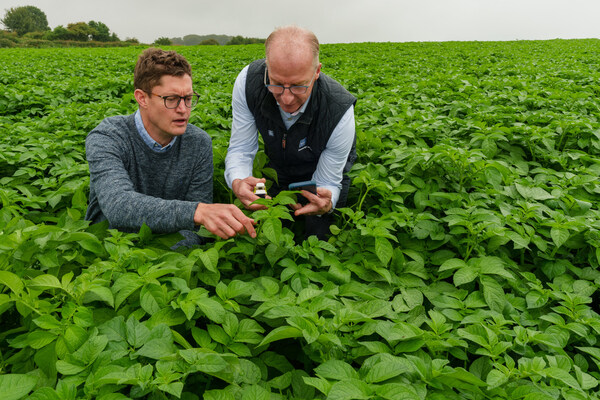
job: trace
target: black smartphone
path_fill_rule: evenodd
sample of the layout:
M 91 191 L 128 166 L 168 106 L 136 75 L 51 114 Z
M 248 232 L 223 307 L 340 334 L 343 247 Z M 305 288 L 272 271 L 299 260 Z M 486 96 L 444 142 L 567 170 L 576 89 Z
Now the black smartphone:
M 296 182 L 288 185 L 288 190 L 306 190 L 316 195 L 317 193 L 317 187 L 315 181 L 311 180 L 311 181 Z M 298 202 L 303 205 L 309 202 L 304 196 L 300 195 L 298 197 Z
M 311 181 L 296 182 L 288 185 L 288 189 L 291 190 L 306 190 L 314 194 L 317 194 L 317 189 L 316 182 L 311 180 Z

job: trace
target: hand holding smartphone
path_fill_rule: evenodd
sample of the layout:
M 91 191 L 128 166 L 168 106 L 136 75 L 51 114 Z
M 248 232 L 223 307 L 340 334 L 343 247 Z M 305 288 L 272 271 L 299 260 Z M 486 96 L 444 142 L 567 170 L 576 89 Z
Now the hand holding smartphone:
M 289 190 L 306 190 L 314 194 L 317 194 L 316 186 L 316 182 L 311 180 L 312 181 L 308 181 L 298 182 L 292 183 L 288 185 Z
M 317 193 L 317 186 L 315 181 L 311 180 L 309 181 L 305 181 L 292 183 L 288 185 L 288 189 L 291 190 L 306 190 L 316 195 Z M 308 201 L 305 197 L 300 195 L 298 199 L 298 203 L 305 205 Z

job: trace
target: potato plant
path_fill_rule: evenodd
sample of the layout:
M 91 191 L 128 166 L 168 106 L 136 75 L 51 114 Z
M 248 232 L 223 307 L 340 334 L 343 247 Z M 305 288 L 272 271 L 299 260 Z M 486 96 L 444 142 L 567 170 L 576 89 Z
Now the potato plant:
M 152 234 L 145 226 L 137 233 L 123 233 L 84 221 L 90 179 L 83 147 L 86 134 L 105 117 L 135 112 L 132 70 L 141 48 L 87 49 L 0 49 L 0 331 L 0 399 L 213 399 L 390 399 L 597 399 L 600 392 L 600 318 L 598 311 L 600 276 L 600 106 L 600 40 L 553 41 L 434 43 L 373 43 L 322 45 L 323 71 L 337 79 L 359 99 L 356 108 L 358 160 L 351 172 L 352 183 L 348 208 L 337 209 L 330 239 L 297 242 L 287 223 L 293 193 L 286 192 L 267 202 L 270 209 L 251 214 L 258 222 L 258 238 L 213 239 L 203 246 L 170 250 L 181 236 Z M 202 97 L 190 120 L 213 137 L 215 201 L 234 202 L 222 176 L 231 124 L 231 90 L 238 71 L 263 53 L 262 45 L 176 47 L 193 65 L 195 89 Z M 264 157 L 256 157 L 254 170 L 270 179 Z

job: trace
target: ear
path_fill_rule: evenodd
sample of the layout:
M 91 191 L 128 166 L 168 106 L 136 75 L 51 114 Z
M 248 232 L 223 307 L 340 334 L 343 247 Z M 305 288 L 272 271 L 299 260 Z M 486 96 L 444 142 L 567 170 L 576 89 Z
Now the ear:
M 136 89 L 134 92 L 134 96 L 140 108 L 147 108 L 148 106 L 148 97 L 147 93 L 140 89 Z
M 321 71 L 322 64 L 320 62 L 318 65 L 316 74 L 315 79 L 316 80 L 318 79 Z

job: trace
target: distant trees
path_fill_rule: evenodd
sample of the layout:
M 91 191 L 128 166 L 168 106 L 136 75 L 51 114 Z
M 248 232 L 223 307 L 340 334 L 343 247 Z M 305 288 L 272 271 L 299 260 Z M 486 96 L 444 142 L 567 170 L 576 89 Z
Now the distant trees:
M 14 7 L 7 10 L 5 16 L 1 21 L 8 31 L 15 32 L 20 36 L 30 32 L 37 32 L 50 30 L 48 23 L 46 14 L 40 9 L 34 6 L 22 6 L 20 7 Z
M 224 35 L 216 35 L 213 34 L 209 35 L 187 35 L 181 38 L 179 37 L 170 38 L 173 45 L 195 46 L 196 45 L 238 45 L 247 44 L 264 43 L 265 39 L 252 38 L 248 38 L 241 36 L 235 36 L 235 37 Z
M 220 45 L 219 43 L 216 39 L 212 39 L 211 37 L 211 39 L 207 39 L 198 44 L 200 45 Z
M 46 35 L 46 40 L 63 40 L 84 41 L 88 41 L 92 40 L 102 42 L 106 42 L 119 41 L 119 38 L 113 33 L 111 34 L 109 29 L 103 22 L 90 21 L 89 23 L 81 22 L 68 24 L 66 28 L 61 25 L 57 26 L 54 30 Z
M 242 45 L 251 44 L 264 43 L 265 39 L 252 38 L 248 38 L 238 35 L 239 36 L 234 36 L 230 41 L 225 44 L 230 45 Z
M 88 21 L 88 25 L 93 31 L 92 36 L 92 40 L 103 42 L 118 41 L 118 37 L 113 32 L 112 36 L 107 25 L 99 21 Z
M 159 37 L 159 38 L 155 40 L 153 44 L 159 46 L 167 46 L 172 45 L 172 40 L 166 37 Z
M 41 10 L 34 6 L 23 6 L 21 7 L 14 7 L 7 10 L 4 17 L 0 22 L 6 27 L 6 32 L 15 33 L 19 36 L 19 40 L 47 40 L 45 41 L 63 40 L 83 42 L 91 41 L 104 42 L 118 42 L 120 41 L 116 34 L 111 32 L 107 25 L 99 21 L 79 22 L 68 24 L 66 28 L 60 25 L 51 30 L 48 24 L 46 14 Z

